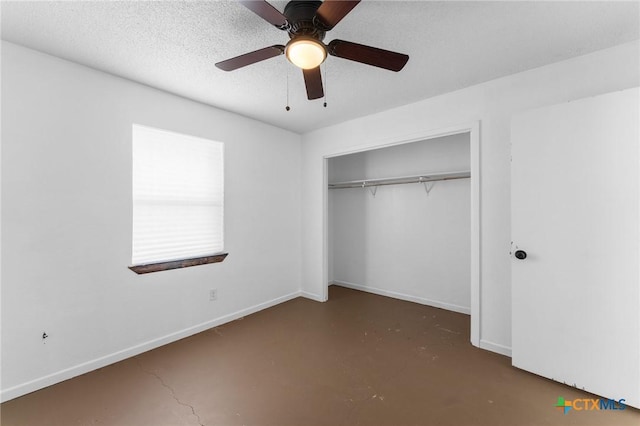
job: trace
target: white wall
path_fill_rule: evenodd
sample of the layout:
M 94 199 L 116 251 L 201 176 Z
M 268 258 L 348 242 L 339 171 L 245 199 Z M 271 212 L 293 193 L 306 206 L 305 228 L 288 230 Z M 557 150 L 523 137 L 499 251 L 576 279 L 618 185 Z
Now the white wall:
M 466 313 L 470 313 L 470 179 L 428 183 L 432 186 L 428 195 L 423 184 L 379 186 L 373 196 L 369 188 L 334 189 L 329 191 L 329 211 L 332 225 L 329 229 L 329 243 L 332 249 L 329 253 L 329 281 L 345 286 Z M 328 162 L 329 182 L 415 175 L 419 174 L 470 170 L 470 142 L 468 133 L 464 133 L 391 147 L 331 158 Z
M 127 357 L 300 294 L 300 136 L 295 134 L 5 42 L 2 46 L 2 394 L 5 400 Z M 126 268 L 131 262 L 131 128 L 132 122 L 225 142 L 225 244 L 229 255 L 225 262 L 138 276 Z M 218 301 L 209 302 L 209 288 L 218 288 Z M 44 330 L 49 336 L 44 343 L 41 337 Z
M 324 249 L 325 227 L 323 208 L 324 198 L 324 157 L 385 145 L 442 129 L 480 121 L 480 213 L 481 255 L 480 298 L 481 304 L 480 327 L 481 347 L 509 354 L 511 344 L 510 239 L 510 118 L 516 112 L 637 86 L 640 84 L 640 43 L 636 41 L 590 54 L 503 78 L 405 106 L 322 129 L 303 135 L 302 168 L 302 240 L 303 244 L 302 273 L 303 290 L 311 297 L 322 300 L 327 283 L 326 261 Z

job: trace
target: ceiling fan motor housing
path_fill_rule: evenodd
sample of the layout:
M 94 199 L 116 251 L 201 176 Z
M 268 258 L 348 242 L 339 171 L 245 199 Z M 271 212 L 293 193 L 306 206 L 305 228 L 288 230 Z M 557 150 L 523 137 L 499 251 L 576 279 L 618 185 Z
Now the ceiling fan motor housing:
M 321 41 L 325 38 L 326 30 L 322 28 L 322 24 L 316 19 L 314 19 L 317 10 L 323 1 L 309 0 L 292 0 L 285 6 L 284 13 L 289 24 L 288 31 L 290 38 L 293 38 L 304 35 L 314 38 Z

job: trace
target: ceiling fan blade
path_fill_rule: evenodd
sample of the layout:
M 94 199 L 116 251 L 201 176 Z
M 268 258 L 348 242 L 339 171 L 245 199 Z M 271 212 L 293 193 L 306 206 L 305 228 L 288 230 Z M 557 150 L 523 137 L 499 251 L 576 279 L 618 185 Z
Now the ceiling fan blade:
M 321 72 L 319 67 L 307 70 L 303 69 L 303 74 L 308 97 L 309 100 L 317 99 L 323 97 L 324 95 Z
M 237 1 L 246 7 L 268 22 L 280 29 L 285 29 L 288 25 L 287 18 L 273 6 L 264 0 L 239 0 Z
M 281 45 L 275 45 L 244 54 L 227 60 L 216 63 L 215 66 L 224 71 L 232 71 L 245 66 L 249 65 L 283 54 L 285 47 Z
M 403 68 L 409 59 L 408 55 L 398 53 L 342 40 L 332 40 L 328 46 L 328 53 L 334 56 L 398 72 Z
M 347 1 L 349 0 L 325 0 L 320 6 L 316 12 L 316 17 L 325 28 L 326 30 L 330 30 L 338 24 L 361 0 Z

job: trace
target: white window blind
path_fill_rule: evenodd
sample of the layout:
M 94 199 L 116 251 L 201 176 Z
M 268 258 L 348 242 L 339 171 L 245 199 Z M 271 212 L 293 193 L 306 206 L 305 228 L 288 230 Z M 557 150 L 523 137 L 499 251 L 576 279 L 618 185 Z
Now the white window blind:
M 213 255 L 224 251 L 223 219 L 224 207 L 224 147 L 222 143 L 133 124 L 133 227 L 132 264 L 138 265 Z

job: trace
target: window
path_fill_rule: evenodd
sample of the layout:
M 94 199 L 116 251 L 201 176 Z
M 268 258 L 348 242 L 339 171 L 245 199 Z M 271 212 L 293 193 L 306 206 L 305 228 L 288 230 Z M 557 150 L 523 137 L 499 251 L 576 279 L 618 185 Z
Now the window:
M 224 159 L 224 147 L 223 143 L 133 124 L 132 136 L 133 172 L 132 187 L 133 207 L 132 271 L 143 273 L 222 261 L 226 255 L 224 251 Z

